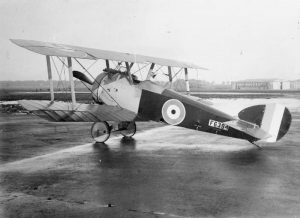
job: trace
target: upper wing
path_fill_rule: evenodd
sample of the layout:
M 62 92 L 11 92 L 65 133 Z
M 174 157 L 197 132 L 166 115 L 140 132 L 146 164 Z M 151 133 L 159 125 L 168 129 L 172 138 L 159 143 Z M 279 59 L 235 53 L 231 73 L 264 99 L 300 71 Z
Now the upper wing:
M 111 51 L 96 49 L 67 45 L 36 41 L 30 40 L 11 39 L 12 42 L 19 46 L 39 54 L 53 56 L 69 57 L 85 59 L 93 59 L 91 60 L 100 59 L 109 60 L 122 61 L 134 63 L 153 63 L 164 66 L 178 67 L 185 68 L 202 69 L 206 69 L 193 64 L 174 60 L 153 57 L 133 54 Z
M 57 102 L 34 100 L 20 100 L 19 103 L 26 109 L 41 117 L 51 121 L 58 122 L 89 122 L 112 121 L 130 121 L 135 120 L 136 114 L 128 110 L 113 106 L 93 104 L 81 104 L 77 103 L 72 111 L 72 103 L 64 102 Z

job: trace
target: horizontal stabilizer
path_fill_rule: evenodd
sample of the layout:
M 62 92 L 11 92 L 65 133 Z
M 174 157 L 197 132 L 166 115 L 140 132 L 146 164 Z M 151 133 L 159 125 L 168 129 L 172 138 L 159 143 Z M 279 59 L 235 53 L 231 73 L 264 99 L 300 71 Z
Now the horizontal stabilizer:
M 135 120 L 136 114 L 128 110 L 114 106 L 103 105 L 93 104 L 82 104 L 76 103 L 74 109 L 72 109 L 72 103 L 66 102 L 47 101 L 33 100 L 20 100 L 19 104 L 29 111 L 30 111 L 39 116 L 50 121 L 59 122 L 90 122 L 113 121 L 130 121 Z
M 272 136 L 267 132 L 263 130 L 256 125 L 242 120 L 234 120 L 232 121 L 228 121 L 224 123 L 231 127 L 238 130 L 246 133 L 254 137 L 254 138 L 261 139 L 266 139 Z

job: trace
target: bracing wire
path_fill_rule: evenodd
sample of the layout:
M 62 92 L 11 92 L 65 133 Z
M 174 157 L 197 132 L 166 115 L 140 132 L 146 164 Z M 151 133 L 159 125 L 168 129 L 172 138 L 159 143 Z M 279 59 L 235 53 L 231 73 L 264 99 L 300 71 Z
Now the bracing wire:
M 65 81 L 66 81 L 65 69 L 68 68 L 68 67 L 65 62 L 65 59 L 63 59 L 63 60 L 58 57 L 57 57 L 60 61 L 62 64 L 62 66 L 63 72 L 62 71 L 61 74 L 63 73 L 64 77 Z M 88 68 L 88 69 L 92 67 L 97 61 L 97 60 L 93 62 Z M 85 85 L 87 84 L 85 84 L 81 81 L 84 86 L 93 94 L 91 90 Z M 63 88 L 65 89 L 65 94 L 68 94 L 68 92 L 67 88 Z M 75 81 L 77 81 L 76 79 Z
M 178 75 L 178 78 L 179 80 L 181 75 L 182 75 L 183 71 L 181 70 L 184 68 L 180 68 L 175 74 L 173 78 L 174 84 L 175 84 L 174 89 L 175 91 L 177 89 L 178 91 L 178 89 L 180 85 L 180 83 L 178 79 L 177 82 L 176 84 L 174 80 Z
M 59 72 L 61 71 L 59 71 L 57 66 L 52 56 L 51 55 L 51 60 L 55 68 L 55 70 L 59 78 L 58 85 L 57 83 L 57 88 L 59 88 L 59 84 L 61 83 L 62 85 L 63 93 L 67 93 L 67 88 L 65 88 L 64 84 L 61 77 L 62 75 L 60 74 L 63 74 Z
M 96 99 L 97 97 L 98 96 L 94 93 L 93 92 L 89 87 L 90 86 L 87 86 L 85 82 L 82 81 L 77 79 L 79 81 L 90 91 L 90 95 L 88 96 L 94 96 Z M 92 69 L 93 64 L 94 66 L 96 62 L 97 64 L 98 60 L 98 59 L 96 60 L 88 67 L 87 68 L 88 71 L 91 67 Z
M 159 71 L 163 66 L 160 66 L 159 68 L 154 71 L 153 70 L 153 74 Z
M 140 71 L 151 64 L 149 63 L 145 65 L 134 72 L 131 74 L 135 74 L 137 72 L 142 72 Z M 138 65 L 139 67 L 139 64 Z
M 61 73 L 63 72 L 63 70 L 65 63 L 58 57 L 56 58 L 60 60 L 62 64 L 62 68 L 60 72 L 60 74 L 57 66 L 55 63 L 54 59 L 51 57 L 52 60 L 56 69 L 57 73 L 59 77 L 59 80 L 61 81 L 59 81 L 62 86 L 63 90 L 63 92 L 67 93 L 67 87 L 65 87 L 65 80 L 66 82 L 65 74 Z M 62 78 L 62 74 L 64 77 L 65 78 Z
M 117 101 L 112 97 L 102 85 L 97 81 L 85 67 L 75 58 L 74 58 L 75 60 L 85 71 L 86 72 L 94 79 L 94 83 L 95 81 L 106 93 L 107 94 L 111 97 L 111 100 L 112 98 L 114 102 L 120 107 L 121 107 Z
M 66 101 L 70 102 L 67 97 L 68 91 L 67 83 L 66 80 L 65 69 L 65 65 L 64 61 L 62 61 L 58 56 L 57 59 L 59 59 L 61 61 L 62 65 L 60 72 L 60 78 L 64 77 L 63 78 L 62 80 L 61 78 L 61 82 L 63 89 L 63 94 L 65 101 Z M 65 86 L 66 85 L 66 88 Z
M 98 60 L 96 60 L 86 69 L 89 70 L 96 62 L 97 64 Z
M 180 68 L 174 75 L 172 79 L 173 81 L 175 79 L 179 72 L 180 73 L 181 72 L 183 68 Z
M 137 65 L 139 70 L 138 71 L 140 75 L 141 81 L 143 79 L 140 66 L 138 62 Z
M 67 85 L 67 79 L 66 74 L 65 70 L 66 72 L 66 68 L 65 65 L 66 67 L 65 61 L 65 57 L 62 62 L 63 62 L 62 68 L 62 72 L 64 77 L 64 81 Z M 65 97 L 66 100 L 68 100 L 67 93 L 68 95 L 68 88 L 66 88 Z M 70 100 L 69 101 L 70 103 Z

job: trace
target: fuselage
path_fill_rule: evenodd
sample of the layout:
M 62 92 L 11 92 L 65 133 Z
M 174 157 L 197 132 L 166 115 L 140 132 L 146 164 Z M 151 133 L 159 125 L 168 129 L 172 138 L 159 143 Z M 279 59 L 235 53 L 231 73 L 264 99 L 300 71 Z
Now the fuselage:
M 164 122 L 171 125 L 175 125 L 199 131 L 203 131 L 221 135 L 250 140 L 255 140 L 255 138 L 249 135 L 228 126 L 223 122 L 234 120 L 233 117 L 209 106 L 172 90 L 160 86 L 153 82 L 148 80 L 144 81 L 133 80 L 133 84 L 129 81 L 127 74 L 120 72 L 111 73 L 103 72 L 97 77 L 93 87 L 93 93 L 94 99 L 97 103 L 120 107 L 131 111 L 136 114 L 136 121 L 151 121 Z

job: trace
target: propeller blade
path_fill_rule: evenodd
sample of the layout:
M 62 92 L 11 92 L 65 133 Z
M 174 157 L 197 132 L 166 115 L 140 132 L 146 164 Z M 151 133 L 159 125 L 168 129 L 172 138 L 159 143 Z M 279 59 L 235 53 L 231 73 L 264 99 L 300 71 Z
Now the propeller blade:
M 94 82 L 88 77 L 83 73 L 78 71 L 73 71 L 73 76 L 78 79 L 87 83 L 91 85 L 93 85 Z

